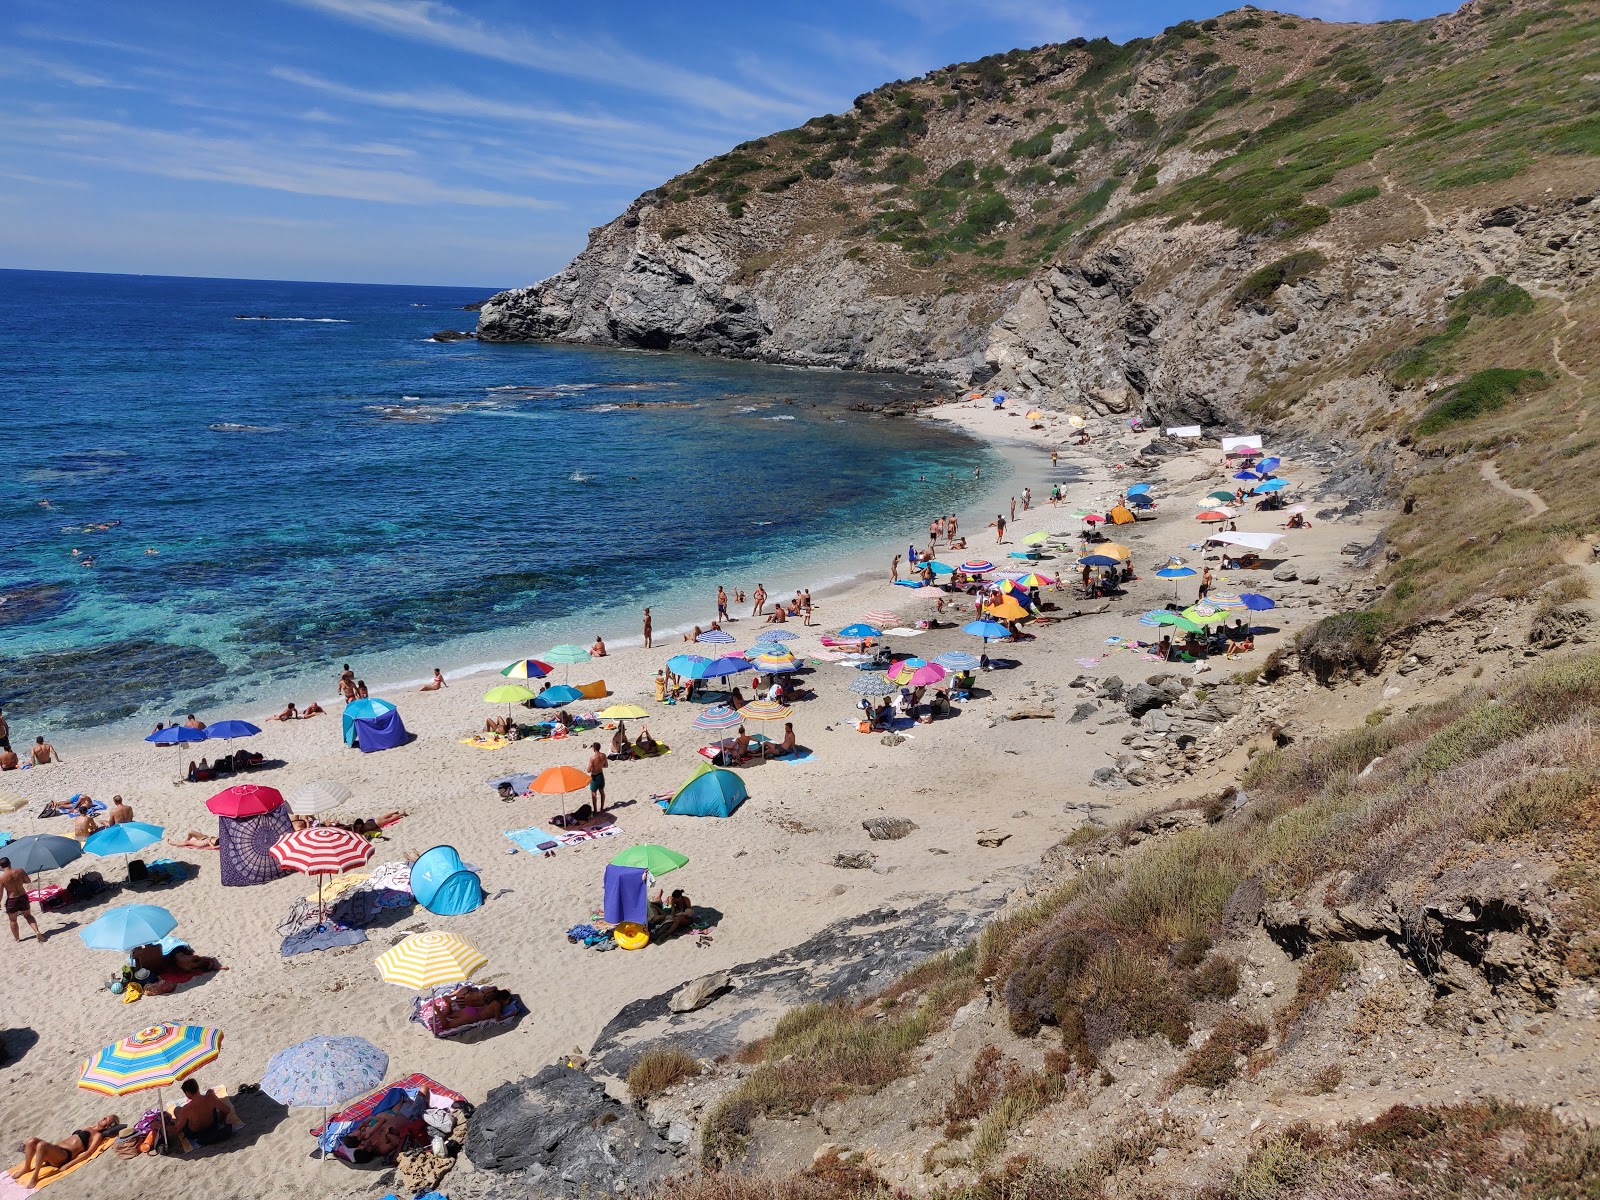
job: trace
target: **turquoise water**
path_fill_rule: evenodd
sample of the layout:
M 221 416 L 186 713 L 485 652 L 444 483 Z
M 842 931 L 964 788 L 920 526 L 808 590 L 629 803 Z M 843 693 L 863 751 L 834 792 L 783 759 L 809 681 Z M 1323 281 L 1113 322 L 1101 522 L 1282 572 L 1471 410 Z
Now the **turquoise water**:
M 933 423 L 872 417 L 850 408 L 922 392 L 917 380 L 730 363 L 661 353 L 428 341 L 435 330 L 473 327 L 463 307 L 492 291 L 0 271 L 0 432 L 5 446 L 0 505 L 8 535 L 0 552 L 0 700 L 18 731 L 162 719 L 194 708 L 229 712 L 327 693 L 339 661 L 354 660 L 374 683 L 534 652 L 554 642 L 636 633 L 638 606 L 655 603 L 659 629 L 719 580 L 749 588 L 758 570 L 819 583 L 844 571 L 849 552 L 924 527 L 933 513 L 962 510 L 987 492 L 1006 466 L 996 453 Z

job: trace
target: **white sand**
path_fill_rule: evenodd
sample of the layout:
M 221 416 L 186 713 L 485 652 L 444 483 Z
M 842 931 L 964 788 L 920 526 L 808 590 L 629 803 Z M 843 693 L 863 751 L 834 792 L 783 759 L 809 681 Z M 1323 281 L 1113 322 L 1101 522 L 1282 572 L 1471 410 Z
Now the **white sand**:
M 994 693 L 892 748 L 853 730 L 850 668 L 827 663 L 807 677 L 821 695 L 796 707 L 795 729 L 814 760 L 745 769 L 751 798 L 731 821 L 664 816 L 647 797 L 674 788 L 696 764 L 695 705 L 656 706 L 650 680 L 665 658 L 687 649 L 676 636 L 572 670 L 574 681 L 605 677 L 617 702 L 638 702 L 653 712 L 648 726 L 673 754 L 608 770 L 610 800 L 624 834 L 545 857 L 508 853 L 502 830 L 548 824 L 558 804 L 529 798 L 503 804 L 484 782 L 494 776 L 586 761 L 585 741 L 525 742 L 487 752 L 457 743 L 496 711 L 480 699 L 498 675 L 455 679 L 443 693 L 391 693 L 416 741 L 369 756 L 342 747 L 338 714 L 267 726 L 248 746 L 288 765 L 253 777 L 286 792 L 315 779 L 343 780 L 356 792 L 339 817 L 372 816 L 395 807 L 411 813 L 379 842 L 373 864 L 447 842 L 481 869 L 489 903 L 459 919 L 416 913 L 352 949 L 280 959 L 278 921 L 315 883 L 297 875 L 252 889 L 221 889 L 215 852 L 172 851 L 201 868 L 195 881 L 39 917 L 49 940 L 12 946 L 7 1027 L 38 1032 L 38 1042 L 7 1068 L 0 1118 L 14 1148 L 27 1134 L 57 1138 L 111 1110 L 129 1121 L 151 1102 L 151 1093 L 109 1101 L 74 1087 L 83 1056 L 120 1036 L 168 1019 L 218 1025 L 226 1031 L 222 1058 L 200 1076 L 203 1086 L 256 1080 L 274 1051 L 316 1033 L 360 1033 L 391 1054 L 390 1078 L 418 1069 L 480 1101 L 492 1086 L 583 1047 L 625 1002 L 793 945 L 833 921 L 891 900 L 943 895 L 991 879 L 1019 879 L 1043 850 L 1082 822 L 1087 802 L 1111 821 L 1166 797 L 1150 791 L 1107 793 L 1087 788 L 1089 774 L 1120 751 L 1121 726 L 1090 733 L 1063 720 L 989 724 L 1035 682 L 1060 685 L 1085 670 L 1073 660 L 1098 654 L 1109 635 L 1151 636 L 1128 615 L 1165 602 L 1172 587 L 1148 576 L 1157 559 L 1198 540 L 1193 503 L 1223 479 L 1214 449 L 1163 464 L 1160 520 L 1118 530 L 1147 576 L 1105 614 L 1051 626 L 1035 641 L 995 650 L 1023 664 L 982 679 Z M 246 1137 L 190 1161 L 102 1158 L 49 1190 L 59 1200 L 126 1189 L 237 1197 L 345 1196 L 367 1192 L 373 1175 L 311 1160 L 313 1110 L 255 1120 Z M 482 979 L 521 993 L 533 1012 L 515 1031 L 473 1046 L 435 1039 L 407 1020 L 412 993 L 379 980 L 372 960 L 404 931 L 445 927 L 471 937 L 491 958 Z M 119 791 L 143 819 L 176 833 L 216 830 L 203 802 L 222 785 L 172 783 L 196 750 L 133 744 L 69 761 L 2 777 L 32 807 L 0 820 L 12 833 L 69 833 L 66 819 L 34 820 L 43 800 L 85 790 L 102 800 Z M 562 932 L 597 908 L 604 863 L 634 842 L 663 842 L 692 858 L 669 882 L 725 914 L 708 949 L 685 937 L 638 953 L 595 953 L 567 944 Z M 85 948 L 75 933 L 114 903 L 161 903 L 179 916 L 178 933 L 231 968 L 177 992 L 125 1005 L 103 988 L 122 956 Z M 1035 446 L 1015 489 L 1031 483 L 1039 509 L 1016 517 L 1011 539 L 1038 530 L 1076 530 L 1073 509 L 1107 500 L 1135 477 L 1092 458 L 1072 459 L 1088 473 L 1062 507 L 1050 509 L 1048 444 L 1060 442 L 1065 424 L 1035 434 L 1019 416 L 952 404 L 932 414 L 980 434 Z M 887 583 L 888 548 L 880 574 L 819 601 L 816 626 L 790 646 L 815 651 L 818 635 L 885 606 L 912 620 L 932 609 L 918 593 Z M 890 874 L 836 869 L 834 853 L 869 847 L 859 821 L 874 814 L 909 815 L 921 828 L 903 841 L 869 844 Z M 1340 543 L 1361 536 L 1354 521 L 1292 535 L 1292 552 L 1332 576 Z M 978 644 L 954 628 L 892 643 L 924 657 Z M 1161 667 L 1121 652 L 1086 673 L 1137 680 Z M 996 556 L 993 533 L 964 522 L 971 556 Z M 1121 434 L 1092 447 L 1112 461 L 1149 438 Z M 1288 607 L 1272 614 L 1288 633 L 1317 613 Z M 744 648 L 765 625 L 744 618 L 729 626 Z M 1013 835 L 996 850 L 975 845 L 978 831 L 993 828 Z M 1277 514 L 1246 515 L 1242 529 L 1276 529 Z M 1218 583 L 1274 589 L 1264 575 Z M 118 860 L 84 862 L 117 879 Z M 1297 481 L 1312 478 L 1290 461 L 1284 469 Z M 926 543 L 926 525 L 900 539 Z M 201 714 L 262 719 L 264 712 Z M 1185 482 L 1207 470 L 1217 483 Z M 1050 593 L 1068 611 L 1079 602 Z

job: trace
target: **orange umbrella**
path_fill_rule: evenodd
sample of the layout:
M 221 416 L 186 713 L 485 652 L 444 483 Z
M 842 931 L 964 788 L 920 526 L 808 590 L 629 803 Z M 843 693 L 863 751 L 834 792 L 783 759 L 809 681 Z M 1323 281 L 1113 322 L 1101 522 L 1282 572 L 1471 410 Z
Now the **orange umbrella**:
M 1019 620 L 1029 616 L 1028 612 L 1012 597 L 1008 595 L 999 601 L 990 603 L 986 607 L 990 616 L 1006 620 Z
M 531 791 L 542 794 L 561 795 L 581 790 L 588 787 L 591 779 L 590 775 L 574 767 L 564 765 L 546 769 L 537 776 L 529 787 Z

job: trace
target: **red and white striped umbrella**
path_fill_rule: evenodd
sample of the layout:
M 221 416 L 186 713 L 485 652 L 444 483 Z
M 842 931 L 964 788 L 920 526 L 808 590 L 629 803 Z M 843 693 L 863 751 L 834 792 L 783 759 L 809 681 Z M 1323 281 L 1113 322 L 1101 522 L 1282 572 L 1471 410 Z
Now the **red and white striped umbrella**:
M 367 862 L 373 856 L 374 848 L 368 839 L 351 831 L 335 827 L 317 826 L 288 833 L 268 849 L 271 856 L 282 868 L 318 876 L 319 920 L 325 911 L 322 901 L 323 876 L 342 873 Z
M 899 614 L 890 610 L 872 610 L 863 614 L 864 619 L 868 622 L 881 628 L 890 628 L 901 624 L 901 618 Z

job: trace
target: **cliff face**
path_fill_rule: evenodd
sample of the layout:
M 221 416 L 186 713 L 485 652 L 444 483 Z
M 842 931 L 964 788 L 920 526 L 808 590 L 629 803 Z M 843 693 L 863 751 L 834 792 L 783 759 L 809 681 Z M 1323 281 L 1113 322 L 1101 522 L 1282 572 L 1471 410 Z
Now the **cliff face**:
M 1367 409 L 1390 405 L 1403 390 L 1370 376 L 1375 363 L 1405 332 L 1444 318 L 1451 298 L 1493 273 L 1566 304 L 1590 293 L 1594 265 L 1597 6 L 1478 1 L 1445 18 L 1371 26 L 1323 23 L 1245 8 L 1120 47 L 1103 40 L 1037 48 L 951 67 L 859 97 L 852 111 L 752 141 L 640 197 L 557 276 L 486 302 L 478 329 L 485 341 L 541 339 L 660 348 L 805 365 L 912 372 L 1023 389 L 1039 403 L 1164 421 L 1224 424 L 1288 386 L 1325 387 Z

